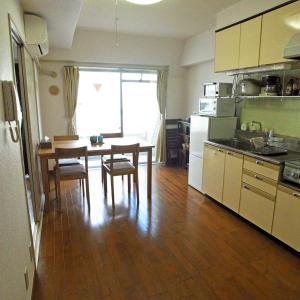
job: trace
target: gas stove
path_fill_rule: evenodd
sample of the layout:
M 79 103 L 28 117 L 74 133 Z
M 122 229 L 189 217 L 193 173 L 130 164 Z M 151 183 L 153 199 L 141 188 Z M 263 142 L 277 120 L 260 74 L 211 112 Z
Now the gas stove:
M 283 174 L 283 178 L 288 181 L 294 182 L 295 183 L 300 184 L 300 159 L 297 160 L 287 161 L 285 163 Z

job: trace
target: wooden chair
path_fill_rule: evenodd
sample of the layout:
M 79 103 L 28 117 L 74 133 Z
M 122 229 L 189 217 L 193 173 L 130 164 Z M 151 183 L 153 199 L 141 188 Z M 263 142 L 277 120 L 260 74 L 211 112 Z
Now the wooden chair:
M 137 195 L 137 200 L 139 203 L 139 194 L 138 171 L 139 144 L 134 144 L 130 145 L 121 145 L 123 146 L 116 145 L 112 145 L 111 147 L 113 154 L 111 154 L 110 163 L 103 163 L 104 177 L 104 192 L 107 197 L 107 174 L 111 175 L 111 185 L 112 203 L 114 208 L 114 176 L 118 176 L 127 175 L 128 177 L 128 193 L 130 193 L 131 185 L 131 175 L 133 175 L 135 180 L 134 179 Z M 128 161 L 114 161 L 114 156 L 122 153 L 128 153 L 132 154 L 132 162 Z
M 88 177 L 88 164 L 87 147 L 86 147 L 70 148 L 55 148 L 55 160 L 56 164 L 54 169 L 55 173 L 56 193 L 60 206 L 61 204 L 61 193 L 60 182 L 67 180 L 74 180 L 78 179 L 82 181 L 81 187 L 82 187 L 83 196 L 85 196 L 84 187 L 84 180 L 85 184 L 87 199 L 88 206 L 90 210 L 89 180 Z M 77 158 L 80 157 L 85 157 L 85 165 L 80 164 L 60 166 L 59 161 L 60 159 L 71 158 Z

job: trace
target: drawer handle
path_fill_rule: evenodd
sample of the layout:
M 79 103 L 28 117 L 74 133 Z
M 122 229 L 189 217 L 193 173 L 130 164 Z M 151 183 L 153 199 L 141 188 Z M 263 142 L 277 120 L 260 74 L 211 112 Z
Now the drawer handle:
M 233 154 L 232 153 L 228 151 L 227 154 L 232 156 Z
M 243 188 L 247 190 L 251 190 L 249 186 L 245 185 L 243 185 Z
M 258 165 L 262 165 L 263 167 L 264 163 L 263 162 L 256 160 L 256 164 Z
M 293 193 L 293 196 L 299 198 L 300 198 L 300 194 L 298 193 Z
M 259 177 L 258 175 L 254 175 L 255 179 L 263 181 L 263 178 Z
M 223 153 L 224 151 L 223 150 L 218 148 L 218 151 Z

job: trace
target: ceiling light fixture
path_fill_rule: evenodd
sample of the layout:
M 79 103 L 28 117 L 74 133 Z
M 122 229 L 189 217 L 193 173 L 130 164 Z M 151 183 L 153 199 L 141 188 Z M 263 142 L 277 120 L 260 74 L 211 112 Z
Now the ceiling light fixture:
M 163 0 L 127 0 L 127 1 L 135 4 L 144 5 L 148 5 L 155 4 L 162 1 Z

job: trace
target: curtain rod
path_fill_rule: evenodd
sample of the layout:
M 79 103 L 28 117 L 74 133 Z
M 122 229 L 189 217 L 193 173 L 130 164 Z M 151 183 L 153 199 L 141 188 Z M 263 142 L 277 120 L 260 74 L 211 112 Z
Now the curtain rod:
M 58 63 L 67 64 L 64 66 L 68 66 L 87 67 L 113 68 L 138 69 L 159 70 L 169 70 L 169 66 L 165 65 L 145 65 L 125 64 L 108 63 L 90 62 L 75 61 L 57 60 L 40 60 L 41 63 L 45 62 L 46 63 Z

